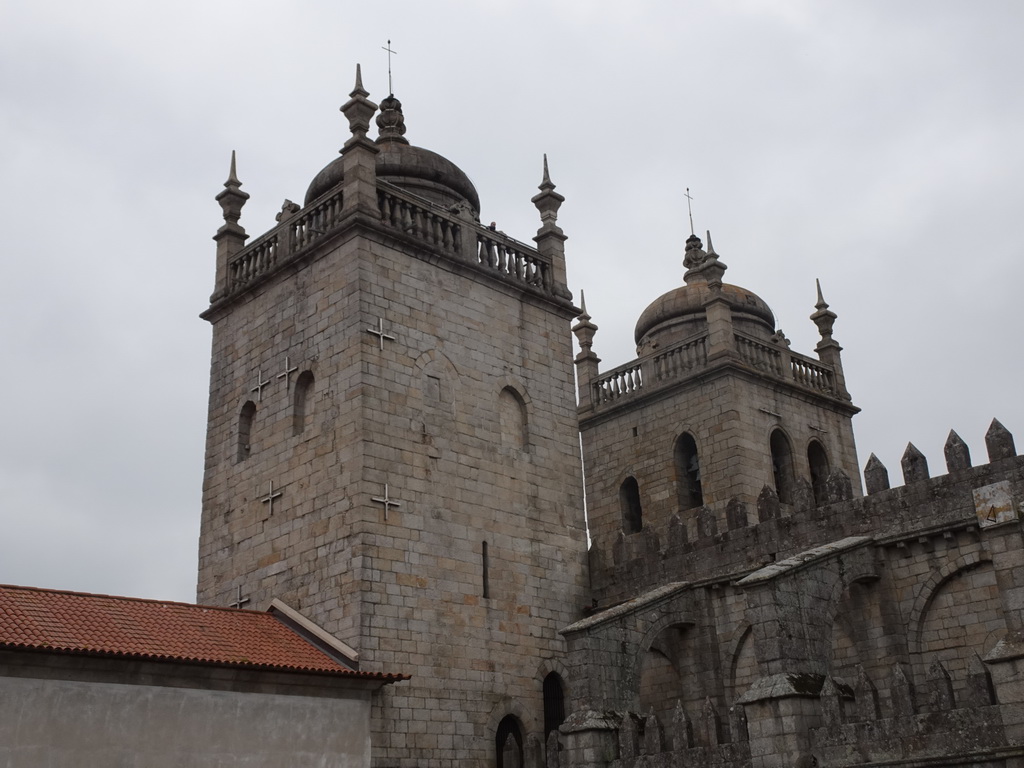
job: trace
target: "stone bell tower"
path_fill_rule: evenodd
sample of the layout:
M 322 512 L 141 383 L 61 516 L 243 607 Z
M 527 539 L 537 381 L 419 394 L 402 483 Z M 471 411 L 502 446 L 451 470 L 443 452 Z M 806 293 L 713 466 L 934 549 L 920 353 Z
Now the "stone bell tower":
M 686 244 L 684 285 L 667 292 L 645 309 L 635 327 L 638 359 L 601 374 L 592 341 L 597 328 L 585 310 L 574 329 L 582 347 L 577 359 L 582 440 L 587 480 L 588 518 L 596 558 L 609 566 L 638 558 L 675 538 L 692 542 L 745 524 L 761 494 L 775 494 L 779 503 L 803 510 L 824 500 L 829 482 L 845 484 L 844 497 L 861 494 L 851 418 L 857 411 L 846 388 L 838 344 L 831 335 L 835 316 L 819 293 L 812 319 L 820 333 L 816 359 L 793 352 L 767 304 L 751 291 L 722 281 L 726 266 L 715 251 L 709 233 L 706 252 L 700 238 L 691 235 Z M 621 600 L 622 594 L 604 592 L 598 584 L 608 581 L 594 572 L 595 587 L 603 600 Z M 690 578 L 695 575 L 675 573 L 673 578 Z
M 216 288 L 204 316 L 214 328 L 198 589 L 199 602 L 261 608 L 278 597 L 356 649 L 361 669 L 409 673 L 412 680 L 389 688 L 375 704 L 373 754 L 377 766 L 493 765 L 496 754 L 538 753 L 566 692 L 559 674 L 564 642 L 557 631 L 579 617 L 587 601 L 581 476 L 569 326 L 574 316 L 556 213 L 562 200 L 546 173 L 534 202 L 542 218 L 535 249 L 479 224 L 480 199 L 468 177 L 448 159 L 408 143 L 401 103 L 390 94 L 381 104 L 376 141 L 366 136 L 376 111 L 357 71 L 356 85 L 342 110 L 352 131 L 339 156 L 314 178 L 302 207 L 286 201 L 273 229 L 250 242 L 238 221 L 245 200 L 234 167 L 219 197 L 226 221 L 217 234 Z

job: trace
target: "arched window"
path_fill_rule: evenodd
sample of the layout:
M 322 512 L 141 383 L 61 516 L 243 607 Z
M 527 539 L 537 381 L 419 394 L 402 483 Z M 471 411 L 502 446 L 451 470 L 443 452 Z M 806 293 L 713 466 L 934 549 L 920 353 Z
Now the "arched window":
M 821 443 L 813 439 L 808 446 L 808 460 L 811 483 L 816 504 L 820 505 L 824 503 L 826 498 L 826 481 L 829 474 L 829 463 L 827 455 Z
M 522 735 L 517 721 L 512 715 L 508 715 L 499 722 L 496 734 L 496 755 L 498 768 L 523 768 L 523 750 Z
M 675 446 L 675 457 L 676 483 L 680 510 L 686 510 L 704 505 L 699 462 L 696 443 L 693 437 L 688 433 L 683 433 L 677 440 Z
M 293 434 L 297 435 L 304 431 L 312 416 L 314 376 L 311 371 L 306 370 L 300 374 L 296 382 L 293 397 Z
M 793 502 L 794 477 L 792 449 L 788 438 L 779 428 L 772 432 L 770 439 L 770 447 L 775 488 L 780 501 L 788 504 Z
M 564 688 L 560 677 L 556 672 L 551 672 L 544 678 L 543 685 L 544 720 L 544 733 L 546 739 L 550 732 L 557 729 L 565 720 L 565 697 Z
M 256 410 L 256 405 L 251 401 L 247 401 L 242 407 L 239 416 L 237 434 L 237 461 L 241 462 L 249 456 L 251 451 L 251 432 Z
M 623 481 L 619 492 L 622 515 L 622 528 L 625 534 L 630 534 L 639 532 L 643 528 L 642 511 L 639 487 L 637 481 L 634 477 L 630 476 Z
M 499 393 L 499 409 L 502 445 L 513 448 L 526 449 L 528 442 L 527 415 L 525 404 L 520 394 L 510 387 L 506 387 Z

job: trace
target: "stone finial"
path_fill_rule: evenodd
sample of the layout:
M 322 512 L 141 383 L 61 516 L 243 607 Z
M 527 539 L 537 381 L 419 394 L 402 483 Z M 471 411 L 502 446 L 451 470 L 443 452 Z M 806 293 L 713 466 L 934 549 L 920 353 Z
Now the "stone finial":
M 745 708 L 742 704 L 737 703 L 732 706 L 729 711 L 729 715 L 731 734 L 731 741 L 735 744 L 746 743 L 749 739 L 748 723 Z
M 301 206 L 297 204 L 289 199 L 285 199 L 282 205 L 280 212 L 275 216 L 275 220 L 280 223 L 291 218 L 301 210 Z
M 817 302 L 815 306 L 816 310 L 810 317 L 817 327 L 823 340 L 830 340 L 832 336 L 833 326 L 837 316 L 835 313 L 829 310 L 829 306 L 823 297 L 820 282 L 820 280 L 816 279 L 817 298 Z
M 831 676 L 826 676 L 820 692 L 820 701 L 822 709 L 822 713 L 825 726 L 833 729 L 839 726 L 842 721 L 842 714 L 839 690 Z
M 406 129 L 401 102 L 391 94 L 380 103 L 380 112 L 376 119 L 379 132 L 376 144 L 383 144 L 389 142 L 409 145 L 409 141 L 404 136 Z
M 877 689 L 867 674 L 863 666 L 858 664 L 856 668 L 856 676 L 853 688 L 855 700 L 854 709 L 858 721 L 872 721 L 880 719 L 880 710 Z
M 968 660 L 968 666 L 964 695 L 965 699 L 963 706 L 988 706 L 996 703 L 994 688 L 988 668 L 977 654 L 973 653 Z
M 792 503 L 795 510 L 799 512 L 805 512 L 815 508 L 817 505 L 812 486 L 806 478 L 798 477 L 793 484 Z
M 339 108 L 349 122 L 349 126 L 352 136 L 349 141 L 365 139 L 370 126 L 369 122 L 378 106 L 368 99 L 369 93 L 363 88 L 361 76 L 361 67 L 357 63 L 356 68 L 355 86 L 349 95 L 349 100 Z
M 701 711 L 700 723 L 701 739 L 702 745 L 711 748 L 718 746 L 723 743 L 723 737 L 721 725 L 721 720 L 717 708 L 709 696 L 707 697 Z
M 825 492 L 826 502 L 830 504 L 848 500 L 853 498 L 852 482 L 849 476 L 840 469 L 837 468 L 830 473 L 826 479 L 825 486 Z
M 623 716 L 618 732 L 619 742 L 619 755 L 620 759 L 629 759 L 637 757 L 639 753 L 639 742 L 637 722 L 633 714 L 627 711 Z
M 778 496 L 774 488 L 765 483 L 756 501 L 759 522 L 764 522 L 779 517 L 780 511 L 780 504 Z
M 726 509 L 727 530 L 734 530 L 746 528 L 748 524 L 746 505 L 734 496 L 728 503 Z
M 937 712 L 955 709 L 952 681 L 948 672 L 940 661 L 936 660 L 930 666 L 927 673 L 928 703 L 929 712 Z
M 1012 434 L 996 419 L 993 420 L 985 436 L 986 445 L 990 462 L 1011 458 L 1017 455 Z
M 673 751 L 677 752 L 691 748 L 694 744 L 692 725 L 683 708 L 681 700 L 677 700 L 676 706 L 673 713 L 671 732 L 671 743 Z
M 713 251 L 707 252 L 703 250 L 703 244 L 698 236 L 691 234 L 686 241 L 683 264 L 686 269 L 683 280 L 688 284 L 692 282 L 706 282 L 712 286 L 721 285 L 722 277 L 727 267 L 724 263 L 719 260 L 718 254 Z M 710 233 L 707 234 L 710 240 Z
M 540 192 L 531 199 L 540 214 L 542 225 L 555 226 L 558 211 L 565 198 L 555 191 L 555 187 L 550 178 L 546 153 L 543 157 L 543 176 L 542 181 L 538 188 Z
M 232 149 L 228 179 L 223 183 L 224 188 L 215 198 L 222 208 L 225 224 L 221 229 L 222 231 L 229 228 L 233 234 L 245 235 L 245 230 L 237 223 L 240 218 L 242 208 L 250 196 L 240 189 L 242 185 L 237 176 L 236 163 L 236 153 Z
M 916 714 L 916 705 L 914 687 L 902 663 L 898 662 L 892 666 L 892 677 L 890 691 L 893 718 L 909 718 Z
M 645 720 L 644 731 L 644 750 L 647 755 L 655 755 L 664 752 L 664 738 L 662 726 L 652 708 Z
M 873 452 L 864 468 L 864 475 L 866 491 L 868 495 L 890 489 L 890 483 L 887 469 Z
M 586 307 L 584 291 L 581 289 L 580 293 L 581 309 L 577 319 L 577 323 L 571 330 L 577 338 L 581 350 L 580 355 L 576 357 L 578 361 L 581 356 L 593 354 L 592 349 L 594 335 L 595 335 L 599 327 L 591 322 L 592 318 L 588 313 Z
M 951 430 L 944 445 L 944 452 L 947 469 L 950 473 L 970 468 L 972 466 L 969 449 L 967 445 L 963 440 L 955 431 Z
M 909 442 L 901 460 L 901 465 L 905 484 L 908 485 L 915 482 L 926 480 L 930 477 L 926 457 L 911 443 Z
M 702 506 L 697 513 L 697 534 L 700 539 L 713 538 L 718 534 L 717 525 L 717 517 L 715 511 L 706 506 Z

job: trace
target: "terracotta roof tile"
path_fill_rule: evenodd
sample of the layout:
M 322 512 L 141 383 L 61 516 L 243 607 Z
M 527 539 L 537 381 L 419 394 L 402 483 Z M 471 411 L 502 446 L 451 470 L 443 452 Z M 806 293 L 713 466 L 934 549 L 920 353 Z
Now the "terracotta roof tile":
M 353 671 L 325 653 L 269 613 L 172 602 L 0 585 L 0 648 L 18 648 L 82 654 L 121 656 L 145 659 L 205 663 L 287 671 L 305 671 L 391 681 L 405 679 L 404 675 Z

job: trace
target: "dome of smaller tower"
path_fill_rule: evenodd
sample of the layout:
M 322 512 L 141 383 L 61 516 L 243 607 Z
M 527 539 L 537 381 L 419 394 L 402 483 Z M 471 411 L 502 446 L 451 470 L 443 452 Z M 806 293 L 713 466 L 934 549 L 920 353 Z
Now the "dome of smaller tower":
M 451 161 L 436 153 L 410 144 L 404 136 L 406 129 L 400 101 L 392 95 L 381 101 L 381 111 L 376 120 L 381 133 L 376 141 L 380 149 L 376 161 L 376 176 L 442 206 L 467 205 L 478 217 L 480 208 L 479 196 L 468 176 Z M 339 185 L 343 180 L 343 157 L 338 157 L 322 169 L 314 178 L 305 195 L 305 205 Z
M 672 289 L 655 300 L 644 310 L 636 324 L 634 337 L 639 349 L 654 346 L 664 347 L 693 335 L 706 328 L 706 305 L 712 298 L 721 297 L 728 304 L 738 328 L 766 338 L 775 332 L 775 318 L 768 304 L 753 292 L 739 286 L 721 282 L 721 277 L 727 266 L 719 261 L 708 234 L 708 252 L 703 251 L 700 239 L 693 235 L 688 239 L 684 264 L 688 269 L 684 277 L 685 285 Z

